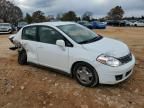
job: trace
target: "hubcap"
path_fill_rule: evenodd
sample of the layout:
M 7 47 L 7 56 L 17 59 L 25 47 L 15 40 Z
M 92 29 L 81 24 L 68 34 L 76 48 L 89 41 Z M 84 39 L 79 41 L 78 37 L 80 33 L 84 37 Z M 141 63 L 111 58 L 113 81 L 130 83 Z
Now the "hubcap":
M 93 76 L 91 72 L 86 66 L 81 66 L 83 67 L 79 67 L 77 70 L 77 77 L 81 83 L 88 84 L 92 82 L 93 78 Z

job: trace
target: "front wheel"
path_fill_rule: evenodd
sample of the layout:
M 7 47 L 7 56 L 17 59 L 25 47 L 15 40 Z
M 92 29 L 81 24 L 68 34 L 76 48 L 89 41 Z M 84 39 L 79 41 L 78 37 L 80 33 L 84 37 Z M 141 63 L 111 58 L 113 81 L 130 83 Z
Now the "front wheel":
M 85 63 L 80 63 L 76 64 L 73 71 L 74 73 L 74 77 L 76 78 L 77 82 L 84 86 L 89 87 L 93 87 L 97 85 L 98 85 L 99 81 L 99 79 L 97 73 L 94 68 L 90 65 Z
M 24 65 L 27 64 L 27 55 L 25 50 L 21 50 L 23 51 L 19 51 L 18 54 L 18 62 L 20 65 Z

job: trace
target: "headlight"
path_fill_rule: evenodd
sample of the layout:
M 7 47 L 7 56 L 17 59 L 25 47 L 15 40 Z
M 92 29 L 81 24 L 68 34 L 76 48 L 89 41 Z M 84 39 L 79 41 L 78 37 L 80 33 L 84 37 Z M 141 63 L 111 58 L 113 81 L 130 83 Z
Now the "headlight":
M 105 55 L 101 55 L 97 58 L 97 62 L 98 61 L 101 63 L 114 67 L 120 66 L 121 64 L 121 62 L 117 59 L 113 57 Z

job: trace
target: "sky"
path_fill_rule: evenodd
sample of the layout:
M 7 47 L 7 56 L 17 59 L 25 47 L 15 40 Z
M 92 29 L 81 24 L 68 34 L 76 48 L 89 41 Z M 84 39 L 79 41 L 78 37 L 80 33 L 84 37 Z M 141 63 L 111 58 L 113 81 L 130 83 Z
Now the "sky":
M 80 16 L 85 12 L 88 11 L 92 12 L 94 17 L 98 18 L 106 16 L 110 9 L 118 5 L 123 7 L 122 8 L 126 11 L 125 12 L 124 16 L 134 16 L 139 17 L 143 15 L 144 17 L 144 0 L 9 0 L 12 1 L 16 4 L 14 5 L 16 5 L 20 7 L 24 13 L 31 13 L 35 11 L 40 10 L 44 12 L 46 16 L 47 15 L 52 15 L 56 16 L 59 13 L 63 13 L 71 10 L 76 12 L 77 15 Z

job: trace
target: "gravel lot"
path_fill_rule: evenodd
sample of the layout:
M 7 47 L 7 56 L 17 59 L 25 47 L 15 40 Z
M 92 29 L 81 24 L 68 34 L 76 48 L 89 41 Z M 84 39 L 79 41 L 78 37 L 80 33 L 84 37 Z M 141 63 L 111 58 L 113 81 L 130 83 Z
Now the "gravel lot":
M 133 75 L 127 80 L 122 83 L 115 85 L 100 85 L 94 88 L 87 88 L 80 85 L 73 79 L 64 75 L 55 72 L 55 71 L 48 69 L 44 69 L 34 66 L 30 65 L 22 66 L 17 63 L 17 51 L 10 51 L 8 48 L 12 45 L 7 38 L 8 38 L 8 35 L 0 35 L 0 108 L 144 108 L 144 28 L 131 28 L 127 27 L 123 28 L 109 27 L 105 30 L 96 30 L 97 33 L 106 36 L 114 38 L 122 41 L 126 43 L 134 54 L 136 58 L 136 64 Z

